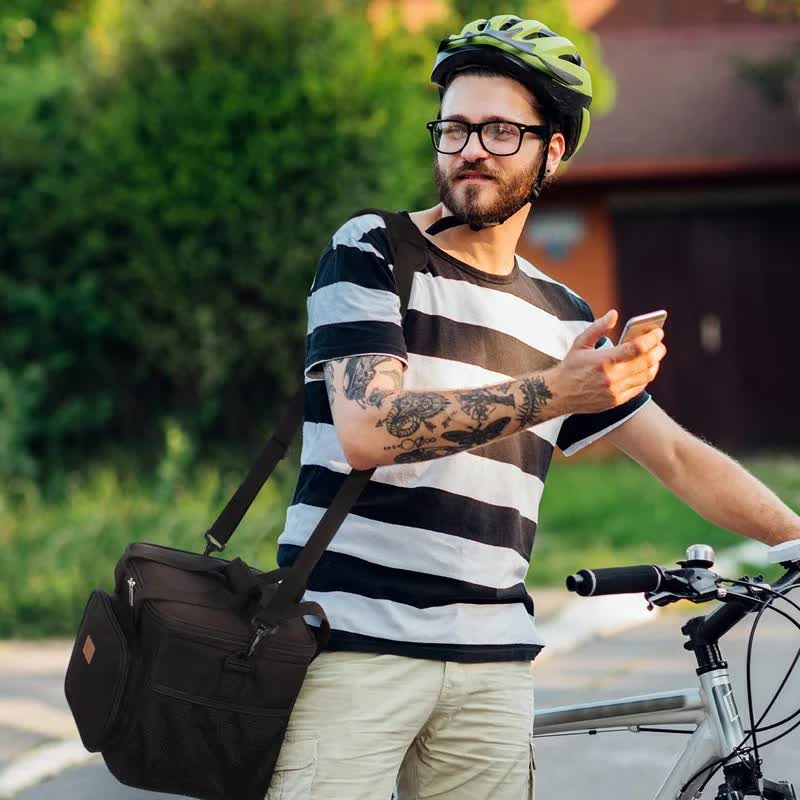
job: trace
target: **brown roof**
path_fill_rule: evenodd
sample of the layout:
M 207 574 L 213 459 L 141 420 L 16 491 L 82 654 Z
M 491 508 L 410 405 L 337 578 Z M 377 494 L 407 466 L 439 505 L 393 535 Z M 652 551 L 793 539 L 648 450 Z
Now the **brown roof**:
M 580 178 L 582 173 L 597 174 L 605 169 L 618 172 L 663 168 L 692 171 L 724 164 L 753 169 L 762 163 L 794 164 L 800 169 L 800 111 L 797 98 L 779 107 L 771 105 L 752 84 L 738 75 L 736 58 L 761 59 L 781 53 L 798 40 L 798 28 L 793 25 L 763 24 L 703 27 L 621 30 L 599 33 L 605 59 L 616 77 L 618 88 L 616 107 L 605 118 L 594 118 L 588 140 L 565 175 L 566 182 Z
M 713 25 L 747 23 L 762 21 L 766 18 L 780 18 L 788 21 L 794 18 L 795 11 L 788 6 L 793 0 L 762 0 L 764 7 L 760 13 L 750 8 L 751 0 L 568 0 L 572 9 L 581 11 L 592 19 L 590 23 L 598 31 L 648 27 Z M 783 14 L 779 13 L 780 6 L 785 10 Z

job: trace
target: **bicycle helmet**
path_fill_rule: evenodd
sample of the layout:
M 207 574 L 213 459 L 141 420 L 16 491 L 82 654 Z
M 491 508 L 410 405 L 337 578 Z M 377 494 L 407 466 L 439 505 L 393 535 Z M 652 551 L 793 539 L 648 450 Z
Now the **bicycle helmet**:
M 555 33 L 538 20 L 525 20 L 513 15 L 500 15 L 487 19 L 481 19 L 468 23 L 459 34 L 452 35 L 440 43 L 430 81 L 438 86 L 441 98 L 452 75 L 456 72 L 474 67 L 486 67 L 519 81 L 531 91 L 543 107 L 550 133 L 544 141 L 543 152 L 547 152 L 552 134 L 558 131 L 563 133 L 566 145 L 563 160 L 567 160 L 579 150 L 586 138 L 590 124 L 589 108 L 592 98 L 591 77 L 573 43 L 568 39 Z M 437 221 L 427 231 L 433 234 L 467 222 L 456 215 Z M 541 167 L 528 199 L 533 204 L 541 191 L 546 171 L 546 158 Z M 468 223 L 475 230 L 504 223 L 510 215 L 485 224 Z

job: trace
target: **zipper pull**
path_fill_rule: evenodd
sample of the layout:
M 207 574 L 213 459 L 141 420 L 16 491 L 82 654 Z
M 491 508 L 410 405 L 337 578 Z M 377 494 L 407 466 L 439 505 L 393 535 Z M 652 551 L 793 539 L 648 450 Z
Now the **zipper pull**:
M 129 592 L 129 604 L 132 608 L 134 604 L 134 594 L 136 582 L 132 577 L 129 577 L 127 581 Z
M 245 657 L 248 658 L 252 656 L 262 638 L 266 635 L 271 635 L 278 629 L 278 625 L 269 625 L 259 624 L 254 637 L 251 642 Z

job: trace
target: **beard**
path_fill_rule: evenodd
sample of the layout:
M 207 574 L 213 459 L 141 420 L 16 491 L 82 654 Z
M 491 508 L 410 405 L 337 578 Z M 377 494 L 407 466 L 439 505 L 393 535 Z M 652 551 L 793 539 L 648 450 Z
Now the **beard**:
M 507 176 L 487 171 L 479 162 L 464 162 L 449 172 L 445 172 L 439 163 L 438 158 L 434 158 L 434 181 L 440 200 L 450 212 L 463 219 L 469 224 L 484 225 L 513 215 L 529 202 L 532 188 L 538 176 L 543 156 L 539 156 L 533 164 Z M 485 184 L 465 184 L 461 187 L 459 176 L 467 172 L 477 172 L 493 179 Z

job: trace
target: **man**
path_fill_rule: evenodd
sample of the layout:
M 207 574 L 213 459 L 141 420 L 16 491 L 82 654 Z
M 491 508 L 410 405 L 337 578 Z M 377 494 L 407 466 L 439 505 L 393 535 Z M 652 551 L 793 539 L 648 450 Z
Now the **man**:
M 439 119 L 428 124 L 436 153 L 435 178 L 441 203 L 409 216 L 428 240 L 428 267 L 416 273 L 404 327 L 382 217 L 364 214 L 339 228 L 322 256 L 309 299 L 306 402 L 301 475 L 278 548 L 281 566 L 292 563 L 349 470 L 379 467 L 312 576 L 306 596 L 321 603 L 333 627 L 330 647 L 313 662 L 292 717 L 268 798 L 327 800 L 388 800 L 396 779 L 401 800 L 416 798 L 518 800 L 534 796 L 532 662 L 541 646 L 525 584 L 544 479 L 556 444 L 568 455 L 604 435 L 712 522 L 771 543 L 800 536 L 800 519 L 734 462 L 686 432 L 656 406 L 645 391 L 666 352 L 659 329 L 616 347 L 606 337 L 618 321 L 615 310 L 595 321 L 585 301 L 514 253 L 528 215 L 548 175 L 579 148 L 589 128 L 590 77 L 572 43 L 535 21 L 503 16 L 471 23 L 441 44 L 432 77 L 442 93 Z

